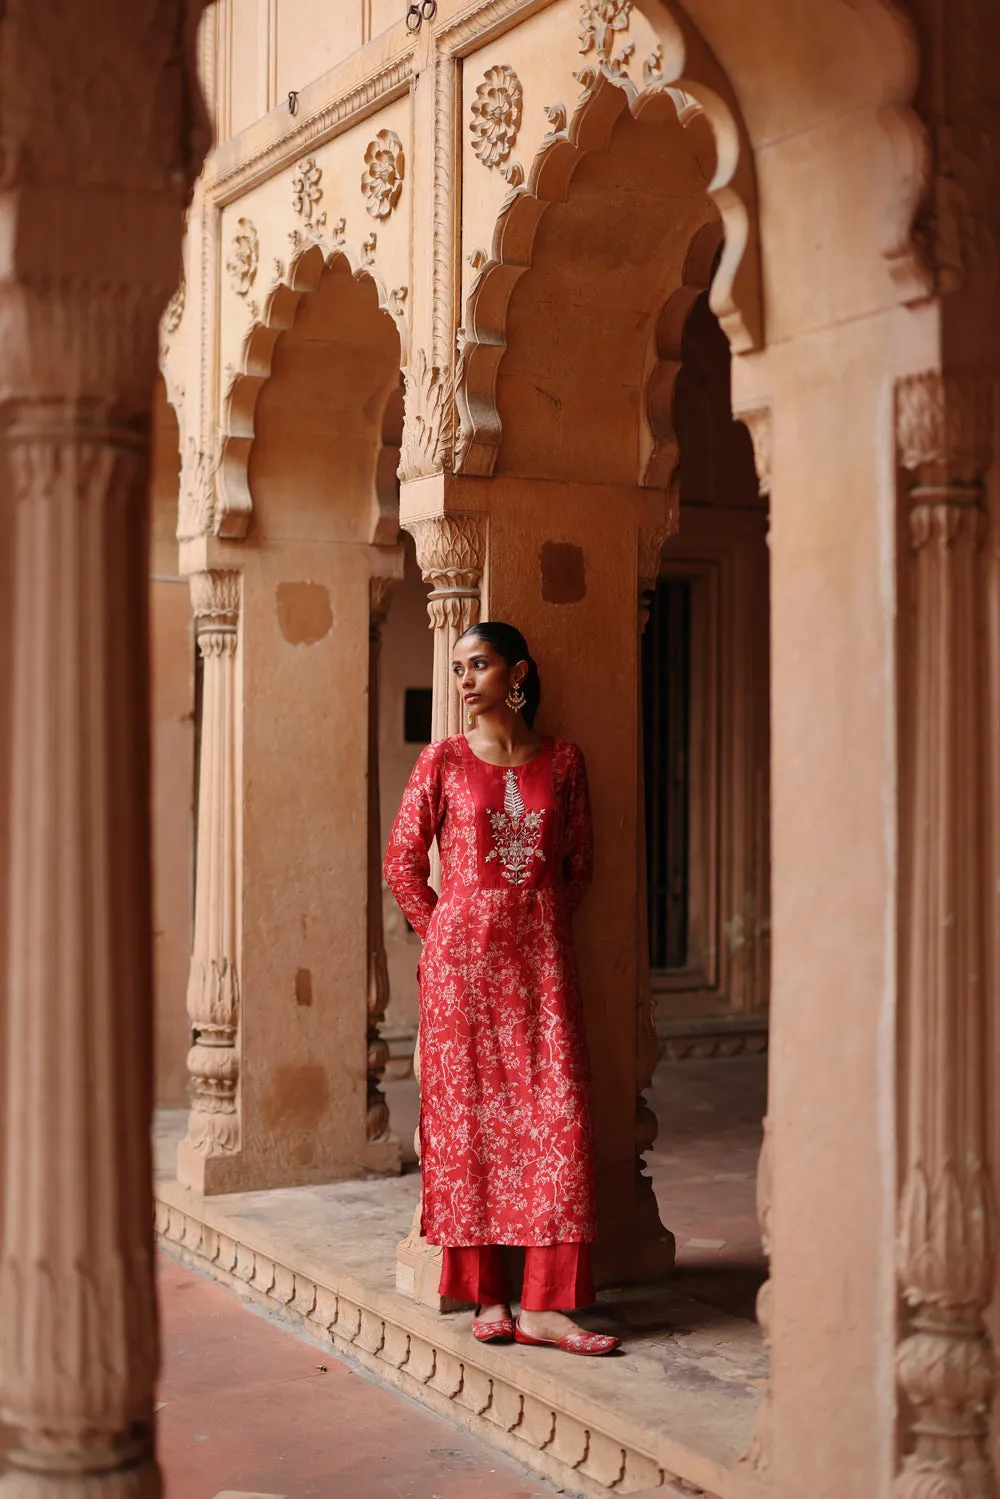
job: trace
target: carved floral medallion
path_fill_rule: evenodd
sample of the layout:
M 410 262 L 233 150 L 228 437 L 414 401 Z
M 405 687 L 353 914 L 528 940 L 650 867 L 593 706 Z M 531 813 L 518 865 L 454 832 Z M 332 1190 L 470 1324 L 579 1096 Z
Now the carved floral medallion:
M 392 130 L 381 130 L 369 144 L 365 154 L 365 168 L 361 181 L 362 193 L 366 201 L 366 210 L 374 219 L 388 218 L 400 198 L 404 174 L 404 154 L 401 140 Z
M 471 108 L 472 119 L 470 130 L 475 156 L 487 167 L 499 166 L 509 158 L 514 147 L 521 122 L 523 93 L 521 82 L 512 68 L 506 65 L 499 65 L 489 69 L 478 86 Z
M 291 181 L 293 195 L 292 202 L 293 211 L 304 219 L 306 224 L 315 224 L 318 228 L 325 224 L 325 212 L 314 216 L 314 212 L 323 195 L 323 190 L 321 186 L 322 170 L 317 164 L 314 157 L 309 157 L 298 163 L 297 170 Z
M 226 266 L 234 291 L 241 297 L 247 296 L 256 278 L 259 261 L 259 239 L 257 231 L 251 220 L 240 217 L 237 222 L 237 231 L 232 241 Z

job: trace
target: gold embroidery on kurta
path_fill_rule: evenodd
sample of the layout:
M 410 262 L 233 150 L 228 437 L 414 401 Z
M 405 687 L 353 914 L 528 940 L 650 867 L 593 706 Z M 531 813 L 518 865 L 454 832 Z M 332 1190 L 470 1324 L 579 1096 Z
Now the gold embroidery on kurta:
M 545 855 L 537 845 L 539 834 L 545 811 L 526 811 L 514 769 L 509 767 L 505 773 L 504 811 L 488 811 L 495 846 L 486 856 L 486 861 L 499 860 L 504 878 L 517 887 L 524 883 L 532 860 L 537 858 L 544 861 Z

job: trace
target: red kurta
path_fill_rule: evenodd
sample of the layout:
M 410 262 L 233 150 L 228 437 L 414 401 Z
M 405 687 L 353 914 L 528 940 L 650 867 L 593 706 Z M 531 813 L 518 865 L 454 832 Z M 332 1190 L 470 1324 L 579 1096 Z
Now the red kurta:
M 531 763 L 510 769 L 480 761 L 462 735 L 436 742 L 420 754 L 393 825 L 384 874 L 405 916 L 425 942 L 419 968 L 423 1231 L 429 1242 L 449 1246 L 540 1245 L 597 1239 L 586 1045 L 569 921 L 592 877 L 592 833 L 585 764 L 580 750 L 568 741 L 547 738 Z M 440 900 L 428 884 L 430 846 L 436 835 L 443 865 Z

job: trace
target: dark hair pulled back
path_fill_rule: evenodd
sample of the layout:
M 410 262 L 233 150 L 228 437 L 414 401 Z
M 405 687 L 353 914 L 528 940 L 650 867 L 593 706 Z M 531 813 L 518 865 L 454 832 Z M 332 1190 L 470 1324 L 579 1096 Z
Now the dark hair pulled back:
M 500 621 L 484 621 L 469 627 L 460 638 L 473 637 L 481 640 L 503 658 L 509 667 L 521 661 L 528 661 L 528 671 L 521 685 L 526 700 L 522 715 L 527 726 L 532 728 L 539 705 L 541 694 L 540 678 L 537 666 L 530 653 L 525 637 L 516 627 Z

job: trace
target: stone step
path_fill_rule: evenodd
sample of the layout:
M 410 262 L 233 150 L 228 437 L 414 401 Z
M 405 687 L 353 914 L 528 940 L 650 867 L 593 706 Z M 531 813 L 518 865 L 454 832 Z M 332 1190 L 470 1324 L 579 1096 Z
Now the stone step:
M 468 1314 L 442 1315 L 399 1295 L 394 1288 L 395 1245 L 408 1229 L 419 1178 L 407 1177 L 204 1198 L 179 1186 L 170 1171 L 172 1153 L 161 1136 L 161 1167 L 157 1182 L 156 1228 L 163 1248 L 278 1315 L 302 1335 L 361 1364 L 373 1375 L 478 1436 L 570 1493 L 597 1497 L 655 1491 L 665 1496 L 696 1493 L 730 1499 L 733 1467 L 749 1445 L 759 1385 L 767 1371 L 757 1325 L 665 1286 L 602 1293 L 599 1305 L 583 1319 L 594 1328 L 611 1327 L 625 1335 L 626 1354 L 608 1359 L 580 1360 L 554 1350 L 477 1344 L 470 1333 Z

